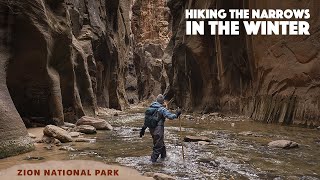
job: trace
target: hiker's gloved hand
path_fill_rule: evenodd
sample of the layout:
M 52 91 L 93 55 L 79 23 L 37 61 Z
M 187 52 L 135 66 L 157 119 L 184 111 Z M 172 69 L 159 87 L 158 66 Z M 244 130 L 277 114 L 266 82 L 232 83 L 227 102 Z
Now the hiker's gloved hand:
M 182 110 L 178 109 L 176 111 L 176 115 L 178 118 L 181 114 L 181 111 Z
M 143 126 L 140 131 L 140 137 L 143 137 L 145 133 L 145 128 Z

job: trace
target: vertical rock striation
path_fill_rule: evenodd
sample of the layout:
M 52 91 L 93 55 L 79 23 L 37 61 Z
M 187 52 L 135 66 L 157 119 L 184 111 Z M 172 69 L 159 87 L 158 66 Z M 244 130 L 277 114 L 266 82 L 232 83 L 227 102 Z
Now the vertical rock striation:
M 108 107 L 118 109 L 123 109 L 127 107 L 128 103 L 125 92 L 125 70 L 128 59 L 130 39 L 129 13 L 130 1 L 96 1 L 82 0 L 78 1 L 68 0 L 62 1 L 39 0 L 33 1 L 14 2 L 11 6 L 15 8 L 16 12 L 13 16 L 14 21 L 12 41 L 12 57 L 8 63 L 7 70 L 7 83 L 11 96 L 20 115 L 32 121 L 44 117 L 48 123 L 60 124 L 64 121 L 74 122 L 78 118 L 84 115 L 94 116 L 97 106 Z
M 320 94 L 319 77 L 319 43 L 317 39 L 319 32 L 318 28 L 320 24 L 318 2 L 314 0 L 282 2 L 274 0 L 261 2 L 244 0 L 240 1 L 233 0 L 227 1 L 214 0 L 202 1 L 189 0 L 184 2 L 175 0 L 171 0 L 167 2 L 171 10 L 173 19 L 172 28 L 173 33 L 172 74 L 171 89 L 178 104 L 186 109 L 206 112 L 212 110 L 220 110 L 230 112 L 243 113 L 257 120 L 272 123 L 292 124 L 292 123 L 309 125 L 310 126 L 319 125 L 319 98 Z M 244 34 L 237 36 L 185 36 L 185 29 L 184 10 L 188 8 L 200 9 L 213 8 L 236 8 L 285 9 L 310 8 L 312 18 L 308 20 L 311 26 L 311 36 L 248 36 Z
M 36 0 L 14 1 L 0 0 L 1 50 L 1 87 L 1 107 L 0 111 L 1 137 L 0 158 L 30 150 L 33 146 L 27 135 L 22 119 L 28 127 L 34 123 L 62 125 L 64 121 L 73 122 L 84 115 L 95 116 L 98 106 L 119 109 L 124 109 L 128 107 L 128 103 L 125 91 L 125 80 L 126 68 L 129 56 L 131 27 L 129 17 L 131 0 L 125 0 L 106 1 L 100 0 Z
M 127 77 L 128 80 L 126 88 L 129 100 L 132 103 L 144 100 L 153 100 L 159 93 L 164 93 L 169 85 L 169 81 L 166 66 L 171 65 L 171 58 L 164 60 L 166 54 L 165 49 L 166 48 L 171 36 L 171 32 L 169 28 L 170 14 L 165 0 L 134 0 L 132 8 L 132 17 L 131 24 L 133 34 L 132 39 L 133 39 L 132 58 L 129 62 L 129 69 Z

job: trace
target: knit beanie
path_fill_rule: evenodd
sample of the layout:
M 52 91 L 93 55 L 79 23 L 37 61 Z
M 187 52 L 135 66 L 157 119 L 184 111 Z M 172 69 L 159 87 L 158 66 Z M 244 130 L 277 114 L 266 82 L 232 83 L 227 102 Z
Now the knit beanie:
M 165 103 L 164 102 L 164 96 L 161 94 L 159 94 L 156 99 L 157 102 L 161 104 Z

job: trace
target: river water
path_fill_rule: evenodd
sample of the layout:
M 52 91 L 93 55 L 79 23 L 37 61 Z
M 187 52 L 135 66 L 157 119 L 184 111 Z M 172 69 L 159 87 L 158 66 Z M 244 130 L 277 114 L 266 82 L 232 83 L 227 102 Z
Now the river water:
M 244 117 L 234 116 L 221 117 L 217 114 L 211 115 L 190 115 L 182 117 L 182 132 L 179 131 L 179 121 L 175 120 L 171 121 L 166 121 L 165 136 L 165 141 L 167 149 L 168 159 L 160 163 L 153 164 L 149 161 L 152 150 L 152 140 L 148 130 L 143 138 L 139 138 L 139 129 L 143 123 L 143 113 L 136 112 L 132 112 L 114 117 L 106 117 L 104 118 L 114 126 L 115 131 L 100 131 L 96 134 L 85 137 L 97 138 L 95 143 L 71 143 L 72 147 L 78 151 L 65 153 L 60 150 L 54 150 L 49 151 L 44 149 L 10 158 L 0 160 L 0 169 L 17 163 L 30 162 L 23 159 L 27 156 L 40 156 L 45 158 L 45 160 L 61 160 L 65 159 L 90 160 L 102 161 L 109 164 L 118 164 L 134 168 L 142 172 L 159 172 L 174 176 L 178 179 L 320 179 L 320 131 L 300 127 L 284 126 L 258 123 Z M 300 144 L 299 148 L 291 149 L 276 149 L 270 148 L 266 145 L 271 141 L 281 139 L 292 140 Z M 199 135 L 207 137 L 213 141 L 207 145 L 203 145 L 196 142 L 183 142 L 185 159 L 182 158 L 182 138 L 186 135 Z M 242 133 L 249 131 L 251 133 Z

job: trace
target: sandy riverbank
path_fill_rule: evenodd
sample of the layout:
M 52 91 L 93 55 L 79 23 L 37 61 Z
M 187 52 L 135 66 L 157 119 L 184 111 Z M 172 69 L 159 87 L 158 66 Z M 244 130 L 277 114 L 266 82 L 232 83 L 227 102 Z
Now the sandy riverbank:
M 63 160 L 67 158 L 67 151 L 62 151 L 55 148 L 49 151 L 44 148 L 47 144 L 39 143 L 35 143 L 35 150 L 27 153 L 16 156 L 1 159 L 0 164 L 0 180 L 6 180 L 8 179 L 13 180 L 17 180 L 21 179 L 25 180 L 32 179 L 38 180 L 36 179 L 50 179 L 54 180 L 57 179 L 61 180 L 66 179 L 71 180 L 75 179 L 79 180 L 86 179 L 94 180 L 107 179 L 153 179 L 149 177 L 143 176 L 137 171 L 133 169 L 121 166 L 113 165 L 108 165 L 104 163 L 95 161 L 85 160 Z M 52 175 L 54 169 L 58 174 L 58 170 L 85 170 L 83 176 L 72 175 L 58 176 L 53 175 L 51 176 L 44 176 L 44 170 L 50 170 Z M 43 126 L 38 128 L 32 128 L 28 129 L 28 132 L 33 134 L 37 138 L 41 138 L 43 135 Z M 42 160 L 25 160 L 26 157 L 38 157 L 45 158 Z M 111 170 L 115 174 L 107 176 L 108 172 L 102 170 Z M 40 176 L 34 173 L 39 173 L 40 171 Z M 21 171 L 19 170 L 30 170 L 28 171 Z M 27 175 L 31 173 L 34 175 Z
M 153 178 L 143 176 L 136 170 L 125 167 L 113 165 L 108 165 L 101 162 L 84 160 L 70 160 L 68 161 L 49 161 L 40 163 L 24 164 L 16 165 L 12 167 L 0 171 L 0 179 L 5 180 L 29 180 L 27 179 L 38 180 L 48 179 L 55 180 L 57 179 L 62 180 L 97 180 L 108 179 L 112 180 L 114 179 L 118 180 L 137 179 L 151 179 Z M 80 170 L 80 175 L 76 174 L 77 170 Z M 68 171 L 73 173 L 69 176 L 67 171 Z

